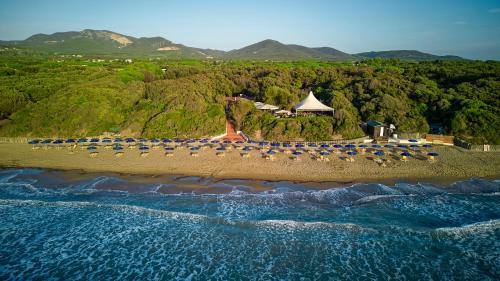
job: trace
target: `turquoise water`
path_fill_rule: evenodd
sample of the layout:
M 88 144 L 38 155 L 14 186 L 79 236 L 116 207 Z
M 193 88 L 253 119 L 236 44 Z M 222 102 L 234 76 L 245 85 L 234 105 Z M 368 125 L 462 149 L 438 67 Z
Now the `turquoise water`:
M 133 183 L 116 176 L 98 176 L 71 182 L 50 176 L 48 171 L 34 169 L 0 170 L 0 280 L 298 280 L 498 280 L 500 273 L 500 182 L 474 179 L 456 183 L 444 188 L 428 184 L 399 184 L 392 186 L 377 184 L 361 184 L 318 191 L 305 186 L 284 182 L 263 182 L 273 190 L 250 194 L 242 182 L 234 181 L 215 182 L 201 178 L 183 178 L 177 180 L 194 184 L 223 186 L 228 192 L 223 194 L 159 193 L 159 186 L 168 189 L 176 184 L 146 183 Z M 108 189 L 117 186 L 130 186 L 133 192 Z

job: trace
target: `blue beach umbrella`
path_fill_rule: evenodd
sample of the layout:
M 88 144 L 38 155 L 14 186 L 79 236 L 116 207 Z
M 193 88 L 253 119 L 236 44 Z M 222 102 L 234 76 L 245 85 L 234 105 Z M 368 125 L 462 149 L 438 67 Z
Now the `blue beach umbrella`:
M 141 146 L 137 149 L 142 150 L 149 150 L 149 147 L 147 146 Z
M 191 147 L 190 150 L 192 151 L 196 151 L 200 150 L 200 147 Z
M 381 148 L 381 146 L 377 144 L 374 144 L 370 146 L 373 148 Z
M 415 139 L 410 139 L 407 141 L 414 143 L 419 142 Z
M 41 141 L 37 139 L 33 139 L 33 140 L 28 141 L 28 144 L 33 144 L 31 145 L 37 144 Z
M 172 151 L 175 149 L 172 147 L 164 147 L 164 150 L 168 151 Z
M 431 156 L 435 157 L 440 155 L 439 154 L 434 152 L 431 152 L 426 155 Z
M 311 147 L 317 147 L 316 143 L 309 143 L 308 146 Z
M 324 151 L 323 151 L 319 153 L 320 155 L 325 156 L 329 155 L 329 153 Z
M 97 149 L 98 148 L 94 146 L 90 146 L 86 148 L 88 149 L 86 150 L 92 151 Z
M 347 154 L 351 156 L 353 156 L 357 154 L 357 152 L 353 151 L 348 151 Z
M 112 140 L 108 138 L 105 138 L 101 141 L 104 143 L 111 143 L 112 141 Z
M 280 143 L 274 142 L 269 145 L 272 147 L 280 147 Z
M 245 146 L 247 147 L 245 147 L 241 150 L 246 151 L 251 151 L 252 150 L 251 147 Z
M 334 144 L 333 147 L 337 149 L 344 147 L 343 146 L 339 144 Z
M 344 146 L 346 147 L 344 148 L 353 148 L 357 147 L 353 144 L 348 144 Z
M 304 144 L 300 143 L 299 143 L 294 146 L 297 148 L 303 148 L 304 146 Z
M 400 148 L 406 148 L 404 149 L 408 148 L 408 146 L 403 144 L 400 144 L 396 146 Z
M 169 143 L 173 142 L 169 139 L 165 138 L 161 140 L 163 141 L 161 142 L 165 143 Z
M 418 148 L 419 146 L 420 145 L 413 144 L 409 146 L 412 148 Z
M 131 138 L 127 138 L 125 141 L 127 142 L 125 143 L 130 143 L 135 142 L 135 139 Z
M 218 140 L 212 140 L 211 143 L 214 144 L 220 143 L 220 141 Z
M 59 139 L 56 140 L 52 143 L 55 144 L 62 144 L 63 142 L 63 140 Z
M 208 140 L 206 139 L 202 139 L 198 142 L 203 143 L 208 143 Z
M 88 141 L 86 138 L 80 138 L 80 140 L 79 138 L 77 142 L 80 143 L 84 143 Z
M 404 156 L 408 157 L 412 155 L 411 154 L 407 152 L 404 152 L 399 155 Z
M 268 150 L 266 153 L 270 155 L 272 155 L 276 154 L 276 152 L 272 150 Z
M 52 143 L 53 140 L 51 139 L 46 139 L 41 142 L 43 144 L 48 144 Z
M 292 147 L 291 146 L 291 144 L 287 143 L 283 143 L 283 147 L 288 148 Z
M 118 151 L 123 150 L 123 147 L 121 146 L 115 146 L 114 145 L 113 150 Z
M 374 154 L 377 156 L 384 156 L 385 155 L 383 151 L 376 151 Z
M 222 151 L 227 150 L 223 147 L 219 147 L 215 149 L 218 151 Z
M 320 146 L 320 148 L 327 148 L 330 146 L 328 144 L 324 143 L 323 142 Z
M 432 148 L 432 145 L 428 144 L 424 144 L 423 146 L 422 144 L 422 147 L 427 148 Z
M 362 144 L 357 147 L 363 148 L 367 148 L 368 146 L 364 144 Z
M 229 140 L 224 140 L 223 143 L 226 144 L 230 144 L 233 143 Z
M 387 144 L 383 146 L 386 148 L 393 148 L 394 146 L 390 144 Z
M 240 140 L 239 140 L 234 143 L 238 144 L 243 144 L 244 142 Z
M 114 142 L 117 143 L 123 142 L 123 139 L 121 138 L 116 138 L 115 137 Z
M 158 143 L 161 142 L 157 139 L 151 139 L 150 142 L 153 143 Z
M 99 139 L 97 138 L 93 138 L 89 141 L 92 143 L 96 143 L 99 142 Z
M 292 153 L 292 154 L 297 156 L 302 154 L 303 153 L 299 151 L 295 151 L 293 152 Z
M 74 143 L 77 141 L 74 139 L 70 138 L 65 141 L 67 143 Z
M 147 142 L 147 139 L 142 138 L 140 139 L 139 140 L 140 143 L 144 143 Z

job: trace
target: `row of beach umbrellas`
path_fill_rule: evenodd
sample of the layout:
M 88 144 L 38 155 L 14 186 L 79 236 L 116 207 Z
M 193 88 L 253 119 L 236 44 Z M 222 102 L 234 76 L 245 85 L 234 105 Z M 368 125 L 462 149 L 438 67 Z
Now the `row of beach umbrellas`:
M 291 154 L 297 157 L 303 153 L 298 149 L 313 148 L 323 149 L 318 153 L 322 156 L 328 156 L 332 151 L 327 148 L 340 149 L 345 149 L 346 154 L 350 156 L 358 155 L 355 149 L 374 149 L 373 154 L 380 157 L 384 156 L 385 152 L 381 149 L 385 148 L 390 149 L 401 149 L 400 157 L 411 157 L 412 155 L 407 149 L 417 151 L 417 148 L 430 148 L 433 146 L 429 144 L 418 145 L 416 140 L 409 140 L 410 145 L 404 144 L 400 144 L 396 145 L 388 144 L 382 146 L 378 144 L 349 144 L 343 145 L 339 144 L 315 143 L 297 143 L 293 145 L 287 142 L 270 142 L 264 141 L 258 142 L 250 141 L 246 142 L 240 141 L 235 142 L 215 140 L 210 141 L 207 139 L 158 139 L 108 138 L 84 138 L 76 139 L 70 138 L 65 140 L 61 139 L 46 139 L 42 140 L 36 139 L 31 140 L 27 143 L 34 145 L 39 144 L 53 144 L 57 145 L 68 144 L 88 144 L 87 150 L 92 151 L 97 150 L 97 143 L 113 143 L 112 149 L 116 151 L 120 151 L 124 149 L 121 143 L 140 143 L 138 149 L 142 151 L 146 151 L 150 149 L 145 143 L 149 143 L 153 145 L 162 143 L 165 144 L 193 144 L 197 143 L 204 144 L 220 144 L 216 151 L 221 152 L 227 150 L 223 145 L 234 144 L 256 144 L 261 150 L 265 147 L 271 147 L 264 153 L 268 155 L 274 155 L 278 153 L 277 149 L 281 148 L 288 149 L 296 149 Z M 190 146 L 191 153 L 195 153 L 200 150 L 200 146 Z M 252 150 L 252 147 L 247 145 L 242 150 L 243 153 L 247 153 Z M 174 147 L 166 146 L 163 148 L 168 152 L 174 150 Z M 435 157 L 440 155 L 434 152 L 430 152 L 426 155 Z
M 103 139 L 95 138 L 80 138 L 78 139 L 72 138 L 66 139 L 43 139 L 45 140 L 36 139 L 30 140 L 28 144 L 62 144 L 67 143 L 71 144 L 78 143 L 90 143 L 88 144 L 97 143 L 149 143 L 153 144 L 166 143 L 188 144 L 197 143 L 226 144 L 256 144 L 260 146 L 268 146 L 276 148 L 281 147 L 286 148 L 290 148 L 294 147 L 299 148 L 303 148 L 307 147 L 314 148 L 357 148 L 355 147 L 364 148 L 382 148 L 382 146 L 377 144 L 373 144 L 369 146 L 366 144 L 348 144 L 344 145 L 340 144 L 316 143 L 298 143 L 292 144 L 288 142 L 274 142 L 262 141 L 258 142 L 252 141 L 238 141 L 234 142 L 227 140 L 222 141 L 220 140 L 196 139 L 170 139 L 166 138 L 160 139 L 147 139 L 139 138 L 141 139 L 129 138 L 101 138 Z M 416 144 L 412 144 L 408 145 L 404 144 L 400 144 L 396 146 L 401 148 L 431 147 L 431 145 L 427 144 L 420 145 Z M 392 148 L 394 145 L 386 143 L 385 148 Z

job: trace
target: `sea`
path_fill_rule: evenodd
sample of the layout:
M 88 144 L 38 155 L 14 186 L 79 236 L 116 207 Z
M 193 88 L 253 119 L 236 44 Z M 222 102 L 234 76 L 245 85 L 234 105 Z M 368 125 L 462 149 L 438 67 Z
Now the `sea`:
M 426 183 L 399 183 L 388 185 L 376 183 L 360 183 L 329 187 L 289 182 L 257 182 L 266 189 L 253 190 L 246 181 L 177 176 L 165 184 L 162 179 L 134 180 L 118 175 L 90 174 L 72 178 L 43 169 L 1 169 L 0 174 L 0 280 L 500 280 L 500 180 L 471 179 L 444 186 Z M 178 186 L 199 186 L 209 192 L 196 192 L 191 189 L 179 190 Z

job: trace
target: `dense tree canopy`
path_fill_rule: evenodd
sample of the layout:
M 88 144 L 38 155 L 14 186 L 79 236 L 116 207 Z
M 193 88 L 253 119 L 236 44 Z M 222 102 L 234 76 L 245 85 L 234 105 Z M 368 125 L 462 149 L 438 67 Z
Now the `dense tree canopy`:
M 300 139 L 307 140 L 322 140 L 363 136 L 359 123 L 371 119 L 394 124 L 399 132 L 430 132 L 431 125 L 443 127 L 445 133 L 453 134 L 475 143 L 499 143 L 500 115 L 500 62 L 458 61 L 410 62 L 376 59 L 363 61 L 358 63 L 304 62 L 239 62 L 140 60 L 130 64 L 120 60 L 94 61 L 90 59 L 63 59 L 56 57 L 27 57 L 2 55 L 0 59 L 0 121 L 0 134 L 10 136 L 75 136 L 97 134 L 107 131 L 120 132 L 125 135 L 152 137 L 199 137 L 223 133 L 226 116 L 235 122 L 236 127 L 255 137 L 284 140 Z M 256 110 L 252 103 L 244 100 L 226 105 L 223 97 L 243 95 L 259 101 L 274 104 L 284 109 L 290 109 L 310 91 L 314 91 L 317 98 L 335 109 L 335 116 L 280 118 Z

